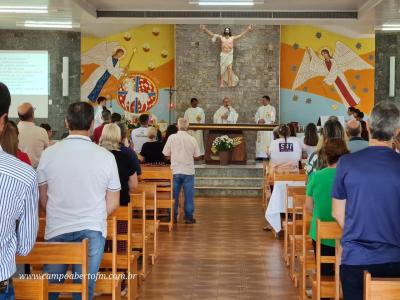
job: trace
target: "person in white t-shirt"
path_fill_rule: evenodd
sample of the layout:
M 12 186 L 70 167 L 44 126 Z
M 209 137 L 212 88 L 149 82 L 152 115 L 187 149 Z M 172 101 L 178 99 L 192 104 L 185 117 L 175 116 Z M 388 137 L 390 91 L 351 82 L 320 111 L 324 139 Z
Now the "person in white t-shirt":
M 290 137 L 290 128 L 286 125 L 280 125 L 279 130 L 278 128 L 279 139 L 274 140 L 272 141 L 269 149 L 270 165 L 275 168 L 278 167 L 293 168 L 297 168 L 302 156 L 302 148 L 298 138 L 294 137 Z
M 143 144 L 150 141 L 148 137 L 149 116 L 148 114 L 141 114 L 139 118 L 140 127 L 133 130 L 131 134 L 131 139 L 133 143 L 134 149 L 136 153 L 140 153 L 142 149 Z
M 121 188 L 116 161 L 112 153 L 92 142 L 89 136 L 94 123 L 94 109 L 88 102 L 77 102 L 69 106 L 67 116 L 67 123 L 70 133 L 68 137 L 44 151 L 41 158 L 37 169 L 39 186 L 40 203 L 46 214 L 45 241 L 50 242 L 80 242 L 85 239 L 89 241 L 88 252 L 88 268 L 90 276 L 88 286 L 89 299 L 93 299 L 95 284 L 94 276 L 98 271 L 102 259 L 107 232 L 107 216 L 118 208 Z M 66 274 L 67 265 L 45 265 L 45 272 L 49 274 Z M 58 283 L 62 276 L 56 277 L 50 283 Z M 49 299 L 57 299 L 57 294 L 51 293 Z M 74 266 L 71 271 L 79 273 L 81 271 Z

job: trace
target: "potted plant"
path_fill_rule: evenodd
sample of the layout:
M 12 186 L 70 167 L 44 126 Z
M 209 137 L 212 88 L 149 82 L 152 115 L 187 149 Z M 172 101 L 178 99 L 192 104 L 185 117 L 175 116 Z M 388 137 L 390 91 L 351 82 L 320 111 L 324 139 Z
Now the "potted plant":
M 213 141 L 212 148 L 219 154 L 220 162 L 221 165 L 228 165 L 230 160 L 230 154 L 234 147 L 234 141 L 229 136 L 225 135 L 223 136 L 218 137 Z

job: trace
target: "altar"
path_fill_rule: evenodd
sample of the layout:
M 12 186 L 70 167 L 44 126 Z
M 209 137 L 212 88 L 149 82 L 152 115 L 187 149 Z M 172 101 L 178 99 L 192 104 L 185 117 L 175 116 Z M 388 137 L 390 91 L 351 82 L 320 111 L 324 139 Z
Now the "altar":
M 231 154 L 230 160 L 230 164 L 234 164 L 245 165 L 247 161 L 246 142 L 244 132 L 249 131 L 272 131 L 278 124 L 259 125 L 261 124 L 189 124 L 189 130 L 204 130 L 205 148 L 205 155 L 204 159 L 206 164 L 219 164 L 219 158 L 218 153 L 213 153 L 212 148 L 212 144 L 215 139 L 216 138 L 223 135 L 227 135 L 231 138 L 236 140 L 237 144 L 234 148 Z

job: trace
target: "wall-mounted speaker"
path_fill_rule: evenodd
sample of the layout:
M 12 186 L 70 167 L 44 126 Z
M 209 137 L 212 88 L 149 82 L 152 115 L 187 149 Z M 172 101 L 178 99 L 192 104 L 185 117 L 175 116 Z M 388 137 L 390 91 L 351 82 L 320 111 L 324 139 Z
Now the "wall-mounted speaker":
M 62 75 L 62 96 L 66 97 L 67 96 L 69 95 L 69 57 L 63 57 L 62 72 L 61 77 Z
M 389 97 L 394 97 L 395 95 L 395 79 L 396 61 L 396 57 L 394 56 L 390 56 L 389 61 Z

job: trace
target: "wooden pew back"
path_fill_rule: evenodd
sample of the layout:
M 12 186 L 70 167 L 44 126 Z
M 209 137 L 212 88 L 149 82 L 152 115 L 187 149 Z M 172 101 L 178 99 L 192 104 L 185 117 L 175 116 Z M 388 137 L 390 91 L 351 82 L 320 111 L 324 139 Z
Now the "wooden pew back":
M 341 252 L 340 241 L 342 234 L 342 230 L 337 222 L 323 222 L 317 219 L 317 230 L 316 253 L 316 277 L 317 285 L 316 287 L 317 299 L 328 297 L 333 297 L 337 300 L 339 300 L 340 294 L 340 279 L 339 272 Z M 328 285 L 326 289 L 322 288 L 323 284 L 321 280 L 321 263 L 328 263 L 335 264 L 334 286 L 332 290 Z M 321 241 L 324 239 L 334 239 L 336 242 L 336 249 L 335 256 L 321 256 Z
M 372 278 L 370 273 L 366 270 L 364 273 L 364 300 L 400 300 L 400 278 Z
M 107 220 L 107 232 L 106 241 L 111 244 L 111 248 L 105 249 L 102 260 L 100 264 L 100 268 L 111 269 L 111 273 L 112 277 L 105 279 L 101 278 L 96 281 L 96 293 L 105 294 L 111 294 L 111 300 L 120 300 L 121 296 L 121 281 L 118 277 L 117 268 L 117 221 L 115 216 Z M 104 274 L 109 275 L 109 272 Z
M 88 240 L 84 240 L 80 243 L 56 243 L 40 242 L 36 243 L 31 252 L 26 256 L 17 256 L 16 261 L 17 264 L 29 264 L 33 265 L 56 264 L 65 264 L 70 265 L 74 264 L 82 266 L 82 274 L 88 274 Z M 82 300 L 88 300 L 88 277 L 84 275 L 81 283 L 60 283 L 62 284 L 49 283 L 47 287 L 48 292 L 75 293 L 81 293 L 82 297 Z M 23 278 L 20 282 L 16 283 L 19 285 L 23 284 Z

